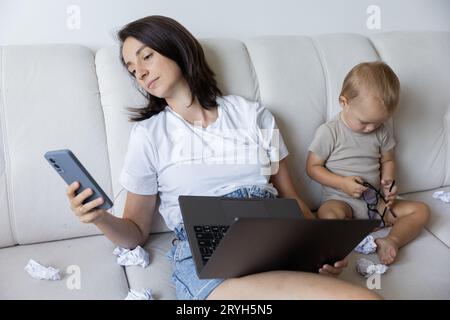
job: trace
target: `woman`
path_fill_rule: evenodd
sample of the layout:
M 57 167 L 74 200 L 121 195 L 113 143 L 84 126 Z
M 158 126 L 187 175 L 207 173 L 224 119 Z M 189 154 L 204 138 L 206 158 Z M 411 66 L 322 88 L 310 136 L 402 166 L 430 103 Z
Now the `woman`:
M 131 120 L 136 122 L 131 131 L 128 149 L 120 181 L 128 192 L 123 217 L 117 218 L 105 211 L 93 209 L 103 202 L 100 198 L 81 205 L 90 194 L 87 189 L 75 197 L 75 192 L 79 186 L 77 182 L 69 186 L 67 192 L 72 209 L 82 222 L 95 224 L 112 242 L 122 247 L 131 248 L 144 244 L 148 237 L 157 196 L 162 200 L 159 210 L 169 228 L 175 231 L 177 238 L 168 254 L 174 269 L 173 277 L 178 299 L 292 299 L 315 298 L 352 298 L 369 299 L 378 297 L 369 291 L 330 277 L 302 272 L 280 271 L 267 272 L 233 279 L 198 279 L 183 226 L 177 199 L 180 194 L 225 196 L 232 197 L 282 197 L 296 199 L 306 218 L 313 218 L 312 214 L 295 190 L 289 174 L 285 158 L 288 153 L 280 134 L 277 144 L 277 127 L 271 113 L 260 105 L 237 96 L 222 96 L 199 43 L 184 27 L 172 19 L 160 16 L 150 16 L 127 24 L 118 34 L 121 42 L 121 61 L 144 91 L 148 101 L 147 107 L 140 109 L 130 109 L 136 113 Z M 326 265 L 318 271 L 326 275 L 338 275 L 346 265 L 347 261 L 339 261 L 334 266 Z

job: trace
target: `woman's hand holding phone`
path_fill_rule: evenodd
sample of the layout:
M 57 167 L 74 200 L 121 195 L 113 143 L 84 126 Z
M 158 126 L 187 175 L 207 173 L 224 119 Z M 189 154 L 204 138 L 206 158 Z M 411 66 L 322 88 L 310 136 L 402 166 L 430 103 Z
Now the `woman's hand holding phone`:
M 102 204 L 103 204 L 104 200 L 100 197 L 93 200 L 84 204 L 83 202 L 94 193 L 89 187 L 82 192 L 76 195 L 76 191 L 81 185 L 76 181 L 67 187 L 67 195 L 69 199 L 71 205 L 71 209 L 79 219 L 82 223 L 97 223 L 103 219 L 107 215 L 107 211 L 103 209 L 94 209 Z

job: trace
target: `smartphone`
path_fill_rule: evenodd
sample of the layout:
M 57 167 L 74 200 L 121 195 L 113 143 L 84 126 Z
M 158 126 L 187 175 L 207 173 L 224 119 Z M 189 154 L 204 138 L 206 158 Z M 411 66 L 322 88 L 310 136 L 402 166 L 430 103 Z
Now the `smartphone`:
M 113 204 L 106 194 L 92 177 L 73 153 L 69 149 L 59 150 L 49 151 L 45 153 L 44 157 L 69 186 L 72 182 L 78 181 L 80 185 L 76 192 L 77 195 L 89 187 L 94 193 L 86 199 L 83 203 L 84 204 L 96 199 L 102 197 L 104 201 L 102 205 L 96 207 L 95 209 L 102 209 L 106 210 L 111 208 Z

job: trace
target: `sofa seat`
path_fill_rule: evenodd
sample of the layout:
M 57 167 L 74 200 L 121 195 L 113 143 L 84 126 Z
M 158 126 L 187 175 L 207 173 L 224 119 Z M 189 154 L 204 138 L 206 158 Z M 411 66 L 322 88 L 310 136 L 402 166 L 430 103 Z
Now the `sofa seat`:
M 115 247 L 105 236 L 89 236 L 80 238 L 4 248 L 0 249 L 0 299 L 88 299 L 123 299 L 127 296 L 128 290 L 127 278 L 124 268 L 116 263 L 116 258 L 112 253 Z M 24 269 L 30 258 L 44 265 L 60 269 L 61 280 L 57 281 L 39 280 L 32 278 Z M 72 275 L 66 273 L 67 268 L 72 265 L 79 266 L 81 279 L 80 284 L 80 289 L 68 289 L 67 282 Z
M 432 213 L 428 224 L 426 228 L 441 241 L 448 247 L 450 247 L 450 203 L 445 203 L 432 197 L 433 193 L 439 190 L 442 190 L 446 192 L 450 192 L 450 186 L 449 186 L 426 191 L 416 192 L 402 195 L 405 199 L 419 201 L 426 203 L 429 206 Z M 450 264 L 448 266 L 450 269 Z
M 423 230 L 421 234 L 412 242 L 408 244 L 400 250 L 396 261 L 392 264 L 387 272 L 381 276 L 380 283 L 380 289 L 373 289 L 385 299 L 450 299 L 450 278 L 447 276 L 450 264 L 450 256 L 448 253 L 449 248 L 446 245 L 427 230 Z M 348 281 L 359 286 L 366 287 L 366 279 L 356 271 L 356 261 L 361 258 L 365 258 L 371 260 L 376 263 L 380 263 L 377 254 L 364 255 L 354 252 L 350 255 L 348 266 L 341 276 L 341 279 Z
M 137 290 L 145 288 L 151 288 L 153 297 L 155 299 L 162 300 L 171 299 L 176 299 L 175 288 L 171 279 L 172 269 L 170 261 L 167 259 L 166 254 L 171 247 L 171 243 L 175 236 L 173 232 L 164 232 L 162 233 L 151 234 L 144 248 L 150 254 L 150 263 L 148 267 L 144 268 L 137 266 L 130 266 L 125 268 L 130 288 Z
M 402 198 L 426 202 L 432 210 L 432 217 L 426 229 L 413 241 L 400 250 L 397 260 L 381 278 L 380 284 L 382 288 L 374 290 L 385 299 L 450 299 L 450 277 L 443 277 L 448 271 L 450 264 L 449 248 L 447 241 L 450 230 L 450 205 L 432 198 L 432 194 L 438 190 L 450 191 L 450 187 L 433 190 L 402 195 Z M 126 271 L 130 287 L 134 289 L 140 289 L 146 287 L 152 288 L 155 299 L 176 299 L 175 290 L 171 280 L 171 270 L 170 263 L 165 256 L 171 245 L 171 241 L 174 237 L 173 232 L 166 232 L 151 235 L 145 246 L 151 257 L 151 262 L 148 268 L 132 267 L 127 267 Z M 366 279 L 356 271 L 356 261 L 361 258 L 365 258 L 379 264 L 379 260 L 376 254 L 365 255 L 354 252 L 349 257 L 349 265 L 344 271 L 340 278 L 362 287 L 366 287 Z M 386 235 L 390 229 L 385 229 L 376 233 L 377 237 Z
M 397 260 L 381 278 L 381 288 L 374 291 L 386 299 L 450 299 L 450 278 L 442 276 L 447 274 L 450 263 L 449 247 L 428 230 L 423 230 L 421 234 L 412 242 L 401 249 Z M 151 262 L 147 268 L 135 267 L 125 267 L 130 287 L 137 290 L 144 288 L 152 288 L 154 299 L 176 299 L 174 287 L 171 280 L 171 266 L 165 255 L 169 249 L 174 235 L 171 231 L 163 233 L 152 234 L 144 247 L 150 254 Z M 366 287 L 366 279 L 356 271 L 356 261 L 360 258 L 365 258 L 379 263 L 377 254 L 364 255 L 354 252 L 349 257 L 349 263 L 340 278 L 359 286 Z M 387 228 L 377 233 L 380 237 L 387 233 Z
M 151 287 L 154 299 L 176 299 L 175 289 L 171 279 L 171 265 L 166 256 L 175 235 L 171 232 L 151 234 L 144 248 L 150 255 L 150 264 L 146 269 L 138 266 L 123 267 L 117 264 L 113 255 L 114 245 L 103 236 L 93 236 L 52 242 L 10 247 L 0 250 L 0 274 L 4 275 L 0 284 L 0 299 L 123 299 L 127 294 L 129 288 L 136 290 Z M 450 265 L 450 257 L 447 245 L 428 230 L 424 230 L 414 241 L 401 249 L 397 260 L 381 278 L 381 289 L 375 291 L 387 299 L 445 299 L 450 297 L 450 278 L 444 277 Z M 31 257 L 42 264 L 59 268 L 62 272 L 62 280 L 58 281 L 34 280 L 23 269 Z M 365 255 L 354 252 L 349 256 L 349 264 L 340 278 L 360 286 L 366 286 L 366 279 L 356 272 L 356 261 L 360 258 L 366 258 L 379 264 L 377 254 Z M 69 290 L 65 284 L 69 275 L 65 274 L 65 269 L 70 265 L 81 266 L 81 290 Z M 433 215 L 444 215 L 445 211 L 433 209 Z M 382 230 L 381 235 L 389 230 Z M 435 203 L 428 199 L 427 203 Z M 8 273 L 15 277 L 7 277 Z

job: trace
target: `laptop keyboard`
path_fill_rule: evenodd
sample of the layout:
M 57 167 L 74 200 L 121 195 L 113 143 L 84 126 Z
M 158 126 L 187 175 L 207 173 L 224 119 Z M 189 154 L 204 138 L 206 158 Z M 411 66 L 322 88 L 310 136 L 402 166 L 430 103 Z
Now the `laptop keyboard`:
M 194 226 L 194 228 L 199 247 L 201 253 L 202 259 L 204 266 L 208 262 L 212 254 L 218 245 L 220 241 L 224 236 L 229 227 L 230 226 L 218 225 L 207 225 L 205 226 Z

